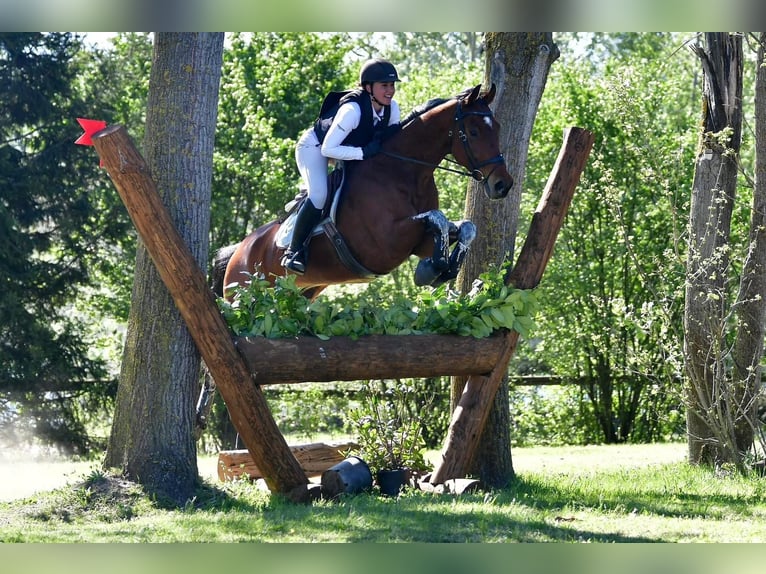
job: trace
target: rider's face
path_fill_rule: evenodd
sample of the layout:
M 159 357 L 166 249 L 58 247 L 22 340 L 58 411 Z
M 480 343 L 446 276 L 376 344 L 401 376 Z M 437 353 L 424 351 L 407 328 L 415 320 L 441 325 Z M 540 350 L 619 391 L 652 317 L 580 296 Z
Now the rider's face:
M 370 90 L 374 100 L 376 100 L 381 104 L 387 106 L 391 104 L 391 101 L 396 91 L 395 82 L 372 82 Z

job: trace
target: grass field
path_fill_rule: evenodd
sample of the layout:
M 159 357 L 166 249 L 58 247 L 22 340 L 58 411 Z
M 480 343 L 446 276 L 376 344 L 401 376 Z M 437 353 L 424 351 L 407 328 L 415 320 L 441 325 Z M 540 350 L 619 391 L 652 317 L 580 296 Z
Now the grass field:
M 518 479 L 507 489 L 452 496 L 409 491 L 395 499 L 366 494 L 307 505 L 295 505 L 245 482 L 221 484 L 215 477 L 215 457 L 202 457 L 199 466 L 205 481 L 195 500 L 182 509 L 162 509 L 131 482 L 117 488 L 91 463 L 54 462 L 0 465 L 0 485 L 4 502 L 0 504 L 0 542 L 504 542 L 766 542 L 766 480 L 693 467 L 684 463 L 685 445 L 665 444 L 515 449 L 512 454 Z
M 651 444 L 649 453 L 643 445 L 587 446 L 518 448 L 512 451 L 514 468 L 517 473 L 540 472 L 581 472 L 588 469 L 610 469 L 645 466 L 651 464 L 659 464 L 684 460 L 686 449 L 685 444 Z M 99 467 L 98 461 L 73 461 L 59 458 L 47 459 L 39 456 L 30 461 L 20 454 L 14 461 L 8 456 L 0 460 L 0 503 L 27 497 L 39 492 L 43 492 L 75 483 Z M 199 456 L 198 465 L 201 477 L 212 482 L 217 480 L 217 456 Z

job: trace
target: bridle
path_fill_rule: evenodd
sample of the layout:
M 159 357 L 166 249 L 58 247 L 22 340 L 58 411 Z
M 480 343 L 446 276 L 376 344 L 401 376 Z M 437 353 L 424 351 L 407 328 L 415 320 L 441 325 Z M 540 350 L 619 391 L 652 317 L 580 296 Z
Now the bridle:
M 462 108 L 462 99 L 458 104 L 455 121 L 458 126 L 457 137 L 462 143 L 471 168 L 470 176 L 475 180 L 480 183 L 485 181 L 485 177 L 480 170 L 481 167 L 492 164 L 499 164 L 505 162 L 502 153 L 494 157 L 479 163 L 478 164 L 471 150 L 468 138 L 465 132 L 464 121 L 467 116 L 474 115 L 482 117 L 492 117 L 493 113 L 489 110 L 485 112 L 479 111 L 474 111 L 464 112 Z M 452 131 L 450 131 L 450 139 L 452 136 Z M 495 167 L 490 174 L 494 171 Z
M 459 99 L 455 117 L 455 122 L 457 130 L 457 138 L 462 144 L 470 167 L 470 171 L 466 171 L 436 164 L 428 162 L 386 151 L 379 152 L 390 157 L 413 163 L 423 165 L 457 174 L 462 176 L 471 177 L 477 182 L 486 184 L 486 178 L 480 170 L 480 168 L 490 164 L 500 164 L 505 162 L 502 153 L 494 157 L 480 163 L 477 162 L 471 149 L 465 129 L 465 118 L 471 115 L 475 115 L 483 117 L 493 117 L 491 110 L 485 111 L 473 111 L 465 112 L 462 108 L 463 101 Z M 462 167 L 455 159 L 445 158 L 445 161 Z M 454 131 L 450 130 L 447 136 L 452 140 Z

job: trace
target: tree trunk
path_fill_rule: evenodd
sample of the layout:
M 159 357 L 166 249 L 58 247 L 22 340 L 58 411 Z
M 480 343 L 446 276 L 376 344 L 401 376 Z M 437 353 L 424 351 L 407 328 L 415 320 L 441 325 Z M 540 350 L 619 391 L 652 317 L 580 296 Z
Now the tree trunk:
M 726 365 L 727 344 L 725 339 L 729 310 L 727 304 L 727 284 L 730 226 L 737 181 L 737 160 L 740 146 L 742 83 L 742 36 L 725 33 L 706 33 L 705 38 L 706 48 L 694 47 L 704 71 L 703 108 L 703 124 L 700 149 L 696 164 L 691 201 L 684 320 L 684 355 L 688 380 L 686 391 L 689 458 L 692 463 L 716 464 L 722 462 L 737 462 L 733 419 L 736 407 L 732 403 L 730 379 Z
M 199 355 L 185 324 L 143 244 L 139 242 L 130 313 L 114 418 L 104 467 L 119 467 L 126 476 L 143 484 L 149 490 L 181 505 L 192 496 L 198 480 L 196 448 L 193 434 L 195 398 L 198 387 Z M 154 56 L 150 78 L 144 155 L 158 190 L 178 230 L 201 268 L 207 266 L 213 148 L 223 45 L 223 33 L 156 33 L 154 45 Z
M 532 289 L 538 286 L 551 255 L 557 238 L 594 141 L 593 133 L 574 127 L 566 130 L 564 134 L 565 140 L 545 188 L 543 195 L 533 216 L 525 242 L 514 267 L 505 277 L 505 283 L 520 289 Z M 446 480 L 464 477 L 470 470 L 471 462 L 475 459 L 493 400 L 503 379 L 507 377 L 508 363 L 515 350 L 519 335 L 518 331 L 506 331 L 503 336 L 506 342 L 503 355 L 491 373 L 485 376 L 472 376 L 468 379 L 458 405 L 453 411 L 444 448 L 430 479 L 430 484 L 443 484 Z
M 760 32 L 756 64 L 755 111 L 755 180 L 750 228 L 749 248 L 743 269 L 738 298 L 737 319 L 737 330 L 733 355 L 736 404 L 740 405 L 738 420 L 735 425 L 736 444 L 739 451 L 747 451 L 753 443 L 757 421 L 757 402 L 761 378 L 761 362 L 766 323 L 766 68 L 763 64 L 766 53 L 766 33 Z
M 464 292 L 469 291 L 474 280 L 492 264 L 500 265 L 506 259 L 513 259 L 519 212 L 530 137 L 551 64 L 559 57 L 558 47 L 552 42 L 552 33 L 486 33 L 485 38 L 485 88 L 495 83 L 498 90 L 494 103 L 494 113 L 502 127 L 500 140 L 509 171 L 514 178 L 514 187 L 510 195 L 502 202 L 492 202 L 485 197 L 480 184 L 471 181 L 466 198 L 465 217 L 477 225 L 478 232 L 457 282 L 458 288 Z M 501 487 L 507 485 L 514 475 L 511 456 L 510 437 L 509 386 L 506 376 L 498 389 L 481 441 L 473 469 L 486 485 Z M 452 377 L 451 408 L 455 409 L 465 386 L 466 377 Z

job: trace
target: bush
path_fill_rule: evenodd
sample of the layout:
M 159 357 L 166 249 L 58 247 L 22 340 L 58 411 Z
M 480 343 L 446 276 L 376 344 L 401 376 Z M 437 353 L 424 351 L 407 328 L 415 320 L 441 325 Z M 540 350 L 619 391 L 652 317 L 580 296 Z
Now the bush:
M 403 468 L 414 470 L 426 470 L 427 466 L 424 459 L 425 444 L 422 437 L 422 428 L 417 416 L 412 412 L 413 400 L 415 393 L 414 387 L 402 385 L 400 380 L 393 385 L 387 385 L 382 381 L 377 384 L 368 380 L 361 393 L 359 405 L 349 411 L 348 418 L 350 424 L 356 432 L 359 449 L 352 452 L 365 461 L 374 473 L 383 470 L 393 470 Z

